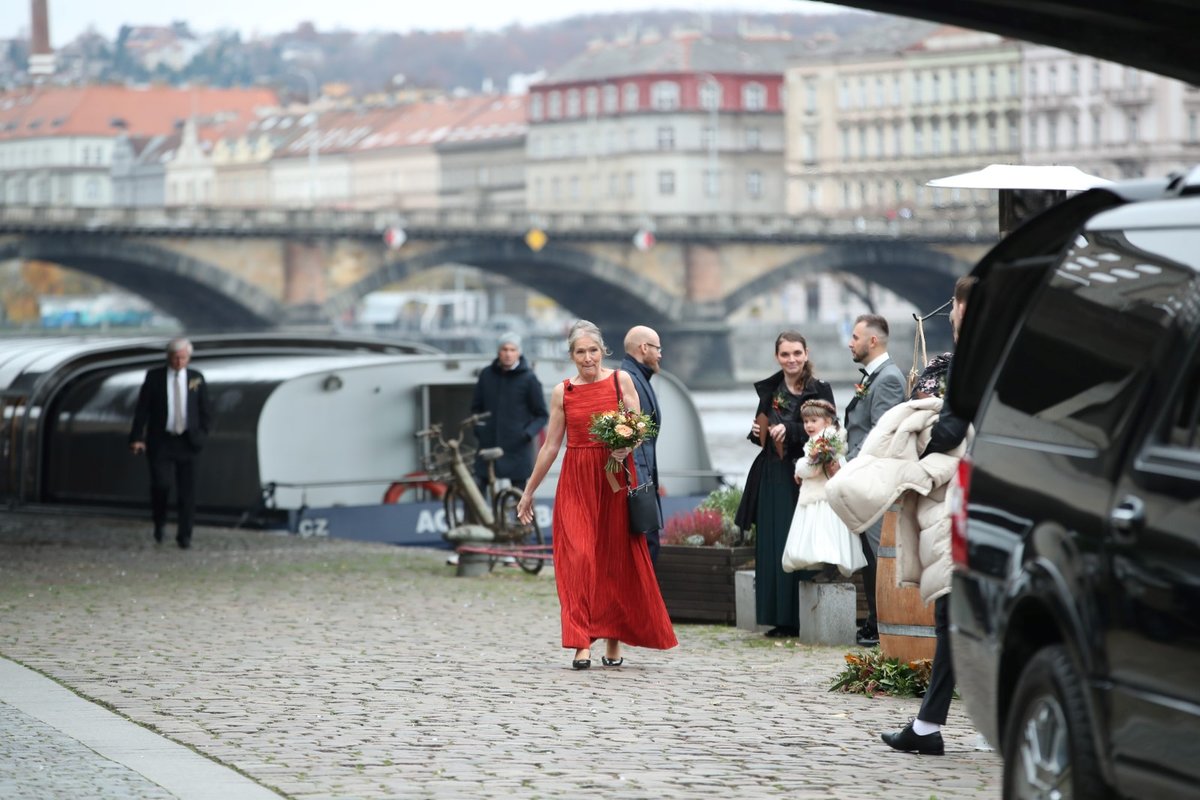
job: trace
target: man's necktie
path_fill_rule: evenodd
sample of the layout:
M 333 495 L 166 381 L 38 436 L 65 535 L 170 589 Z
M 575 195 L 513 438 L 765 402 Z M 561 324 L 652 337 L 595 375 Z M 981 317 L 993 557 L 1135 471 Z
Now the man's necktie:
M 186 429 L 186 420 L 182 394 L 180 388 L 180 376 L 178 373 L 172 381 L 174 396 L 174 419 L 173 430 L 176 435 L 182 435 Z
M 865 379 L 869 376 L 865 368 L 860 367 L 858 371 L 859 371 L 863 378 Z

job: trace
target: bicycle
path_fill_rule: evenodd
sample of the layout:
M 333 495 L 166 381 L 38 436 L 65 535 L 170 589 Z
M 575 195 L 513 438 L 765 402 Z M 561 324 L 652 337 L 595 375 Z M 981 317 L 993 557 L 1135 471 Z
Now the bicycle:
M 416 437 L 428 439 L 434 446 L 423 459 L 425 470 L 433 480 L 446 481 L 447 489 L 442 499 L 449 530 L 468 524 L 480 525 L 491 530 L 496 547 L 472 548 L 472 552 L 484 553 L 490 557 L 489 569 L 501 558 L 510 557 L 527 573 L 538 574 L 548 556 L 542 532 L 536 518 L 526 525 L 517 518 L 517 509 L 522 493 L 511 486 L 504 486 L 495 474 L 495 461 L 504 455 L 502 447 L 488 448 L 473 452 L 463 444 L 466 430 L 491 416 L 489 411 L 468 416 L 460 423 L 457 437 L 447 439 L 443 434 L 442 425 L 438 423 L 416 433 Z M 488 467 L 488 492 L 492 498 L 490 504 L 475 482 L 471 467 L 475 457 L 484 460 Z

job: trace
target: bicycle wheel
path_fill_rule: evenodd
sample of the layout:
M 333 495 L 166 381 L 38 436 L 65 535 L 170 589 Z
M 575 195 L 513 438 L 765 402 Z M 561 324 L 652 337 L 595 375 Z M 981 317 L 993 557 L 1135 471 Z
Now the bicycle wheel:
M 521 523 L 517 516 L 517 507 L 522 496 L 521 492 L 510 488 L 501 492 L 496 503 L 498 525 L 503 531 L 503 540 L 515 546 L 539 546 L 544 544 L 543 536 L 537 521 L 536 514 L 529 524 Z M 515 556 L 518 565 L 527 573 L 534 574 L 540 573 L 545 561 L 542 553 Z
M 452 529 L 458 526 L 476 521 L 471 513 L 465 497 L 456 484 L 451 484 L 442 499 L 445 513 L 447 529 Z

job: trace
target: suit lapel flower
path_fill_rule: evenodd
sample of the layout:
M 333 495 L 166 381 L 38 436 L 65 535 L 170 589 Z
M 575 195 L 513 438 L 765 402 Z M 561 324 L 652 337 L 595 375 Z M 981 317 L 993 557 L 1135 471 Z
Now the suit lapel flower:
M 188 391 L 196 391 L 201 384 L 202 379 L 198 377 L 190 379 L 187 385 Z
M 854 386 L 854 399 L 860 400 L 866 397 L 869 391 L 869 383 L 856 383 Z

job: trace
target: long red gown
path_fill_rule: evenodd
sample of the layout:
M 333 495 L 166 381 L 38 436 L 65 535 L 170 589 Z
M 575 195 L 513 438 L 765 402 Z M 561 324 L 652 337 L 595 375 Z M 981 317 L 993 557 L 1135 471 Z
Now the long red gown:
M 630 534 L 624 472 L 614 475 L 621 490 L 613 492 L 602 468 L 610 453 L 606 446 L 591 439 L 588 429 L 592 414 L 617 408 L 616 388 L 611 377 L 588 384 L 574 385 L 565 380 L 563 397 L 567 446 L 554 504 L 553 527 L 553 555 L 557 589 L 561 605 L 562 643 L 563 648 L 588 648 L 595 639 L 613 639 L 638 647 L 668 649 L 678 644 L 664 604 L 643 534 Z

